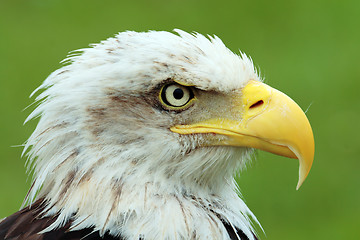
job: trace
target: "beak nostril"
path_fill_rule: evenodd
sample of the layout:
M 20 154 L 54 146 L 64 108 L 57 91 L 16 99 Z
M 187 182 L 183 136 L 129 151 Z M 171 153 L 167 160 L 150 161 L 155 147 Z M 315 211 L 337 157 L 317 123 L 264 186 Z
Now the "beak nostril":
M 260 100 L 250 106 L 249 109 L 254 108 L 261 106 L 264 102 L 263 100 Z

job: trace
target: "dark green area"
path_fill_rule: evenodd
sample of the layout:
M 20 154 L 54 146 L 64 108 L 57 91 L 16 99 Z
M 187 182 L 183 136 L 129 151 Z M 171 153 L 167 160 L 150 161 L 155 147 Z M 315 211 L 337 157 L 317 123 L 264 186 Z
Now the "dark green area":
M 21 111 L 34 100 L 27 97 L 49 74 L 60 66 L 59 62 L 65 57 L 68 51 L 85 47 L 90 43 L 94 43 L 125 30 L 171 30 L 175 28 L 219 36 L 230 49 L 236 52 L 240 49 L 252 57 L 268 84 L 288 94 L 305 110 L 309 107 L 307 114 L 314 131 L 316 143 L 315 161 L 309 176 L 299 191 L 295 191 L 299 166 L 296 161 L 260 152 L 251 167 L 241 174 L 239 183 L 246 202 L 261 222 L 266 233 L 263 239 L 289 239 L 293 240 L 314 239 L 360 239 L 359 221 L 360 211 L 360 158 L 360 129 L 359 125 L 360 113 L 359 101 L 360 77 L 359 57 L 360 53 L 360 1 L 311 0 L 293 1 L 245 1 L 143 0 L 131 1 L 109 0 L 100 1 L 48 0 L 0 0 L 0 7 L 0 155 L 0 218 L 10 214 L 19 208 L 30 184 L 25 173 L 25 158 L 20 158 L 22 148 L 13 146 L 22 144 L 34 129 L 35 122 L 22 126 L 23 121 L 33 108 Z

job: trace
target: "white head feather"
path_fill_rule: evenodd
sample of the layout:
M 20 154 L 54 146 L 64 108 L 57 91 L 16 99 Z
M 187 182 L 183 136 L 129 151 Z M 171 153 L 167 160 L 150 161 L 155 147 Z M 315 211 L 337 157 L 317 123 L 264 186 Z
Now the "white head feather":
M 240 229 L 252 239 L 250 217 L 256 219 L 236 193 L 236 184 L 233 177 L 235 173 L 249 158 L 250 150 L 243 148 L 221 147 L 197 148 L 202 137 L 183 137 L 170 131 L 169 127 L 177 121 L 183 121 L 174 113 L 160 110 L 155 107 L 151 96 L 154 88 L 167 79 L 174 79 L 201 89 L 226 93 L 239 89 L 251 79 L 259 80 L 251 60 L 243 54 L 239 56 L 228 50 L 219 38 L 187 33 L 177 30 L 178 35 L 166 32 L 124 32 L 85 49 L 65 60 L 68 64 L 51 74 L 38 89 L 44 90 L 36 99 L 40 104 L 27 120 L 40 117 L 38 125 L 26 144 L 25 150 L 34 173 L 34 183 L 27 200 L 31 203 L 35 199 L 44 197 L 47 201 L 47 215 L 59 213 L 57 221 L 45 231 L 61 226 L 69 219 L 73 219 L 73 230 L 91 226 L 96 230 L 135 239 L 144 234 L 149 239 L 229 239 L 226 232 L 217 215 Z

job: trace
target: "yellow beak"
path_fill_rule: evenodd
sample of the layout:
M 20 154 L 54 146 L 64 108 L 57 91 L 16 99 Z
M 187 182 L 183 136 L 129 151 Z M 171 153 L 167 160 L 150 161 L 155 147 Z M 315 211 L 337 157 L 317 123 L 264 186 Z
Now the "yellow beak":
M 308 174 L 311 168 L 314 156 L 314 140 L 312 130 L 309 122 L 305 114 L 297 104 L 290 98 L 283 93 L 260 82 L 254 81 L 250 81 L 242 90 L 242 94 L 234 96 L 233 103 L 230 116 L 222 118 L 213 118 L 193 124 L 185 125 L 177 125 L 170 128 L 173 132 L 181 134 L 201 134 L 208 133 L 219 134 L 227 137 L 227 139 L 212 143 L 212 145 L 222 145 L 252 147 L 273 153 L 279 155 L 298 159 L 300 164 L 299 171 L 299 178 L 296 190 L 301 186 Z

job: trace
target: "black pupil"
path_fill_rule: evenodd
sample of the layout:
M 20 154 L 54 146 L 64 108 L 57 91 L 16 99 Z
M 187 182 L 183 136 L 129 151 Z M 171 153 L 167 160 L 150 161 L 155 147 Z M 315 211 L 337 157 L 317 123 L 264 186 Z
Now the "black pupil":
M 178 100 L 182 98 L 184 95 L 184 93 L 182 89 L 180 88 L 178 88 L 174 90 L 173 94 L 174 98 Z

